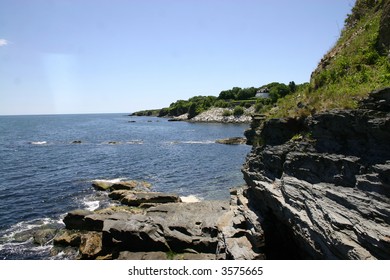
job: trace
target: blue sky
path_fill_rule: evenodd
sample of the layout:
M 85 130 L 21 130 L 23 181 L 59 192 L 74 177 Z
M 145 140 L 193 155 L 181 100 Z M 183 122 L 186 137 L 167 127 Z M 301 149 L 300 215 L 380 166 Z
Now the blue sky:
M 298 83 L 306 82 L 322 57 L 335 43 L 343 26 L 345 18 L 355 3 L 351 0 L 140 0 L 0 0 L 0 115 L 17 114 L 45 114 L 131 112 L 142 109 L 162 108 L 179 99 L 187 99 L 195 95 L 218 95 L 221 91 L 235 87 L 257 87 L 275 81 L 287 83 L 292 80 Z

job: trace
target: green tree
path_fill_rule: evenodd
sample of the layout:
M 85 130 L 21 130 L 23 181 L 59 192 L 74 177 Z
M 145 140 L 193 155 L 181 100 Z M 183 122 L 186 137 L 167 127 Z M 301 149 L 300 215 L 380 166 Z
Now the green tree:
M 191 103 L 190 107 L 189 105 L 188 114 L 188 119 L 190 119 L 196 116 L 197 114 L 197 107 L 196 103 Z
M 246 100 L 255 97 L 257 90 L 256 88 L 252 87 L 251 88 L 247 88 L 241 89 L 237 92 L 236 99 L 239 100 Z
M 296 92 L 297 87 L 294 81 L 291 81 L 288 86 L 289 87 L 289 91 L 292 93 Z
M 218 99 L 225 99 L 223 100 L 233 99 L 233 100 L 237 99 L 238 92 L 242 89 L 239 87 L 233 87 L 232 89 L 228 90 L 221 91 L 221 92 L 218 97 Z

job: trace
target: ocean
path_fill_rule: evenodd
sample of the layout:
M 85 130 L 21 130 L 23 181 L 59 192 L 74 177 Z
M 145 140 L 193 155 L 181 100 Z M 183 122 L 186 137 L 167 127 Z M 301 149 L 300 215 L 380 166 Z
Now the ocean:
M 75 209 L 87 209 L 92 210 L 107 207 L 110 202 L 106 193 L 96 191 L 91 184 L 93 180 L 138 180 L 150 183 L 153 191 L 176 193 L 181 196 L 194 196 L 201 200 L 229 199 L 229 188 L 244 184 L 240 170 L 251 147 L 244 145 L 228 145 L 216 144 L 214 140 L 230 137 L 242 136 L 248 124 L 211 124 L 180 122 L 169 122 L 165 119 L 152 117 L 130 117 L 124 114 L 8 116 L 0 116 L 0 259 L 60 259 L 65 257 L 53 254 L 51 243 L 38 245 L 35 238 L 39 229 L 50 228 L 64 228 L 62 220 L 66 213 Z

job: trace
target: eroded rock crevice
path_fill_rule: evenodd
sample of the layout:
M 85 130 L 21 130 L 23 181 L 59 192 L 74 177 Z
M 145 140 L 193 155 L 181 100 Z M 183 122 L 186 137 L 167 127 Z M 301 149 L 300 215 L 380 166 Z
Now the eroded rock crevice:
M 248 156 L 243 169 L 244 178 L 249 187 L 249 203 L 260 215 L 264 232 L 266 253 L 267 258 L 286 259 L 302 258 L 317 259 L 390 259 L 390 186 L 389 182 L 390 158 L 390 87 L 373 92 L 354 110 L 336 110 L 314 115 L 305 119 L 294 120 L 290 119 L 268 121 L 251 128 L 251 132 L 246 134 L 260 139 L 249 139 L 248 142 L 259 143 Z

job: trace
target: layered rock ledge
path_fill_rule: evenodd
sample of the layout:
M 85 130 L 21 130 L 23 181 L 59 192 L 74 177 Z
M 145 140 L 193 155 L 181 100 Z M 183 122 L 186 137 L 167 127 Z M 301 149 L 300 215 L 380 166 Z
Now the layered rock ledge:
M 64 219 L 66 228 L 53 239 L 57 251 L 65 250 L 70 247 L 74 247 L 78 252 L 77 258 L 84 259 L 208 259 L 212 260 L 221 259 L 264 259 L 263 249 L 264 245 L 263 233 L 256 215 L 247 206 L 247 201 L 244 196 L 245 188 L 236 189 L 231 191 L 231 201 L 205 201 L 189 203 L 184 203 L 177 195 L 161 193 L 140 191 L 136 188 L 112 190 L 112 185 L 106 189 L 111 190 L 109 198 L 120 201 L 121 205 L 96 211 L 76 210 L 69 212 Z M 125 187 L 135 184 L 124 183 Z
M 255 117 L 250 130 L 246 133 L 249 143 L 255 144 L 242 170 L 245 180 L 249 187 L 247 194 L 249 205 L 258 213 L 264 233 L 266 257 L 272 259 L 390 259 L 390 87 L 371 93 L 369 98 L 361 102 L 358 108 L 353 110 L 337 110 L 320 113 L 304 119 L 275 119 L 266 121 L 260 116 Z

